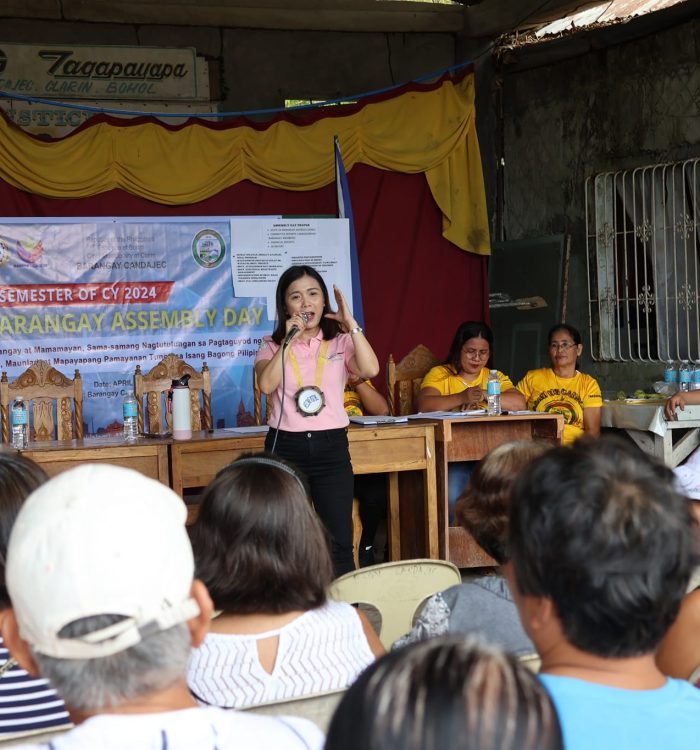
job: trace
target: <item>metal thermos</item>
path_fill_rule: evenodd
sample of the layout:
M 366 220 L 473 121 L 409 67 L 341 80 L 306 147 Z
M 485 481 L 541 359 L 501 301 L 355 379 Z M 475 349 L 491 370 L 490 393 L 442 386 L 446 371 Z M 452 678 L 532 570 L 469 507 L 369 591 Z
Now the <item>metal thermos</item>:
M 172 414 L 173 438 L 177 440 L 186 440 L 191 439 L 192 435 L 191 401 L 190 390 L 188 383 L 191 376 L 185 373 L 181 378 L 172 380 L 171 387 L 168 396 L 168 406 Z

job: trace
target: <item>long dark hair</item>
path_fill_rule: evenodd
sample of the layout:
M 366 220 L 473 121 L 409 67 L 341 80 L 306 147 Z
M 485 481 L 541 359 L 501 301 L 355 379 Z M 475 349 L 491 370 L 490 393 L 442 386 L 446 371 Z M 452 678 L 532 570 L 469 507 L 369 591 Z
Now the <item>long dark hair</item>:
M 312 507 L 307 489 L 297 470 L 270 453 L 243 457 L 222 469 L 207 487 L 201 500 L 199 517 L 190 530 L 195 560 L 195 575 L 205 583 L 217 608 L 230 613 L 243 614 L 257 613 L 276 614 L 317 608 L 326 602 L 326 589 L 334 576 L 326 532 Z
M 493 334 L 489 326 L 480 321 L 466 321 L 461 323 L 456 332 L 451 343 L 448 355 L 444 363 L 453 368 L 457 374 L 461 369 L 461 350 L 465 342 L 472 338 L 481 338 L 487 341 L 489 345 L 490 353 L 489 359 L 485 365 L 490 362 L 493 356 L 493 343 L 494 339 Z
M 288 316 L 286 308 L 286 292 L 291 284 L 304 276 L 312 277 L 318 283 L 324 298 L 323 314 L 319 323 L 324 339 L 333 339 L 340 331 L 340 327 L 337 321 L 326 318 L 324 314 L 331 312 L 327 287 L 322 277 L 313 267 L 306 265 L 294 265 L 285 270 L 279 279 L 276 291 L 276 313 L 277 319 L 276 326 L 272 334 L 272 338 L 277 344 L 281 344 L 286 334 L 286 320 Z

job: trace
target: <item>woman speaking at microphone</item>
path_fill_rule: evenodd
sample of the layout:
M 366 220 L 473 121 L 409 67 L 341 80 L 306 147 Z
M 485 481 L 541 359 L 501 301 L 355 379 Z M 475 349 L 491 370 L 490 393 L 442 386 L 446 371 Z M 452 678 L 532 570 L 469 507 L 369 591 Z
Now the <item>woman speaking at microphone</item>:
M 344 408 L 344 389 L 349 373 L 362 378 L 377 376 L 379 366 L 375 353 L 352 315 L 340 290 L 334 287 L 337 312 L 331 312 L 326 285 L 319 273 L 311 266 L 292 266 L 283 273 L 278 282 L 276 293 L 277 324 L 271 337 L 265 337 L 256 357 L 255 370 L 260 390 L 272 398 L 272 406 L 265 446 L 267 450 L 295 464 L 306 474 L 316 511 L 330 533 L 332 553 L 336 576 L 353 570 L 352 525 L 353 476 L 346 431 L 349 420 Z

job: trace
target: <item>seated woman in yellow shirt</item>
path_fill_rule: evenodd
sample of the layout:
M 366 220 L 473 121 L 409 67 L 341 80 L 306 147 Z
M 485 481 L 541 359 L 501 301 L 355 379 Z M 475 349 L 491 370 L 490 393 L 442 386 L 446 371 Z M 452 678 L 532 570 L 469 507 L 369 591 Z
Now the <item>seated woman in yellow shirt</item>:
M 493 332 L 484 322 L 466 321 L 459 326 L 453 339 L 447 359 L 444 363 L 431 369 L 422 381 L 417 403 L 419 411 L 443 411 L 485 408 L 487 383 L 489 372 L 488 364 L 493 343 Z M 498 370 L 498 375 L 501 382 L 501 405 L 503 410 L 518 410 L 525 409 L 525 399 L 515 388 L 509 377 Z
M 561 323 L 549 330 L 548 339 L 551 367 L 530 370 L 516 386 L 527 400 L 527 408 L 536 411 L 563 414 L 564 420 L 563 443 L 569 445 L 584 434 L 595 437 L 600 434 L 602 399 L 600 387 L 595 378 L 577 370 L 577 361 L 582 352 L 582 342 L 580 332 L 572 326 Z
M 489 373 L 488 363 L 490 359 L 493 342 L 493 333 L 485 323 L 477 321 L 466 321 L 459 326 L 453 339 L 447 359 L 444 363 L 431 369 L 423 379 L 417 401 L 419 411 L 446 411 L 485 408 Z M 448 469 L 448 510 L 450 522 L 454 515 L 454 505 L 465 487 L 476 461 L 450 463 Z M 516 389 L 508 376 L 498 370 L 498 375 L 501 382 L 501 406 L 503 410 L 525 410 L 525 398 Z

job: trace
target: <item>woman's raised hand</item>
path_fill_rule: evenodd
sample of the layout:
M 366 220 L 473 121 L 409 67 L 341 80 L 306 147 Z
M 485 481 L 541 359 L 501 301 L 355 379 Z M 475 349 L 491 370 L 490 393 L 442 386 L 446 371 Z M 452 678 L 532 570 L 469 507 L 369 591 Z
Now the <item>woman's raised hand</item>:
M 338 310 L 337 312 L 330 312 L 325 314 L 325 317 L 337 321 L 344 329 L 346 333 L 358 326 L 341 291 L 335 284 L 333 290 Z

